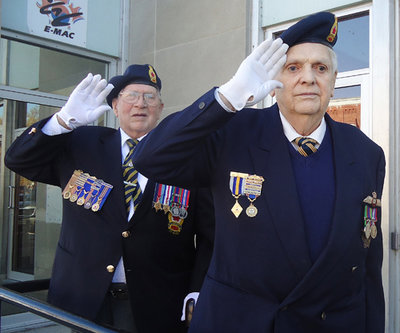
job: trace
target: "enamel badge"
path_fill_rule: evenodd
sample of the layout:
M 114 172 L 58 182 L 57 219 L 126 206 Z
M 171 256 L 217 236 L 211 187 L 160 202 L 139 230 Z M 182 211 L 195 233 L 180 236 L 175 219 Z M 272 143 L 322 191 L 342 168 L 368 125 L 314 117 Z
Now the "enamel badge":
M 168 230 L 173 234 L 177 235 L 181 232 L 183 223 L 188 214 L 187 210 L 189 205 L 190 190 L 185 189 L 174 186 L 156 183 L 154 192 L 153 203 L 153 207 L 157 212 L 162 211 L 166 214 L 168 214 Z
M 75 170 L 69 181 L 66 186 L 62 192 L 63 198 L 77 204 L 78 206 L 82 206 L 86 209 L 90 209 L 95 212 L 100 210 L 102 207 L 113 186 L 107 183 L 102 180 L 83 172 L 82 170 Z
M 239 203 L 238 200 L 240 196 L 245 195 L 250 203 L 246 210 L 246 215 L 249 217 L 254 217 L 258 214 L 258 210 L 253 203 L 261 194 L 262 188 L 262 183 L 264 182 L 264 178 L 260 176 L 230 171 L 230 182 L 229 184 L 232 195 L 235 199 L 235 203 L 231 210 L 235 217 L 238 218 L 242 212 L 244 210 Z

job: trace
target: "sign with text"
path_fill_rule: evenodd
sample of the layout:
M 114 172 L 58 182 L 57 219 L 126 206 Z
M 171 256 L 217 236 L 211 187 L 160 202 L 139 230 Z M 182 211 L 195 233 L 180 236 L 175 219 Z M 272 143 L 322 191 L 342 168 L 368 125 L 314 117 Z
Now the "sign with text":
M 88 0 L 27 0 L 27 20 L 29 32 L 35 35 L 65 43 L 72 44 L 77 46 L 86 47 L 87 25 L 87 7 Z

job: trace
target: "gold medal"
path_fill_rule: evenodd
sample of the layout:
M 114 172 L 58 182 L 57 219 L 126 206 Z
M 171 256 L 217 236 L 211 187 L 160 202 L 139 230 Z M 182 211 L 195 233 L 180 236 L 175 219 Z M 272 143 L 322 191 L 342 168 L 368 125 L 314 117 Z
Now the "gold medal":
M 77 200 L 77 205 L 81 206 L 82 205 L 85 203 L 85 198 L 88 192 L 89 191 L 84 191 L 86 190 L 82 191 L 85 193 Z
M 156 211 L 158 211 L 162 209 L 162 207 L 161 203 L 157 201 L 157 202 L 154 203 L 154 207 Z
M 255 217 L 257 215 L 258 211 L 258 209 L 252 204 L 254 203 L 250 203 L 249 207 L 246 210 L 246 212 L 247 216 L 251 217 Z
M 251 175 L 246 178 L 246 180 L 244 188 L 244 193 L 247 197 L 250 202 L 250 204 L 246 211 L 247 216 L 251 217 L 255 217 L 258 213 L 258 209 L 253 205 L 253 202 L 261 195 L 262 187 L 262 183 L 264 182 L 264 178 L 260 176 L 255 175 Z
M 100 206 L 99 207 L 99 203 L 95 203 L 91 208 L 91 209 L 93 212 L 97 212 L 98 211 Z
M 72 196 L 68 199 L 72 202 L 75 202 L 77 200 L 78 196 L 75 192 L 73 195 L 72 193 Z
M 94 213 L 100 210 L 104 204 L 105 201 L 108 196 L 109 192 L 112 190 L 113 186 L 104 182 L 105 181 L 99 180 L 98 181 L 99 191 L 91 202 L 91 209 Z
M 371 236 L 374 240 L 377 236 L 377 228 L 375 224 L 376 223 L 372 223 L 371 230 Z
M 164 204 L 163 206 L 163 210 L 165 214 L 169 212 L 170 208 L 171 207 L 167 204 Z
M 366 239 L 369 239 L 371 235 L 371 228 L 370 221 L 368 220 L 364 228 L 364 234 Z
M 90 177 L 88 173 L 84 173 L 80 172 L 79 175 L 74 172 L 75 175 L 78 175 L 78 176 L 75 182 L 76 184 L 75 192 L 73 193 L 69 199 L 72 202 L 78 201 L 77 200 L 84 189 L 84 186 L 88 178 L 89 177 Z
M 91 201 L 87 201 L 86 203 L 85 201 L 84 208 L 86 209 L 90 209 L 92 205 Z
M 71 196 L 71 190 L 73 193 L 75 186 L 76 188 L 76 181 L 78 178 L 83 172 L 80 170 L 75 170 L 67 184 L 62 193 L 63 198 L 65 199 L 69 199 Z
M 362 238 L 364 248 L 369 248 L 371 240 L 371 238 L 369 238 L 367 239 L 364 234 L 363 232 L 361 239 Z
M 248 217 L 254 217 L 258 214 L 258 210 L 253 204 L 257 197 L 261 195 L 262 187 L 262 183 L 264 182 L 264 178 L 260 176 L 255 175 L 251 175 L 244 173 L 235 172 L 231 171 L 230 174 L 230 181 L 229 186 L 232 194 L 236 201 L 234 205 L 231 210 L 237 219 L 241 213 L 243 209 L 238 202 L 239 197 L 242 195 L 246 195 L 250 203 L 249 207 L 245 210 Z
M 363 201 L 363 202 L 372 206 L 373 207 L 380 207 L 381 205 L 381 200 L 377 198 L 377 194 L 376 192 L 372 192 L 372 196 L 367 196 Z
M 241 213 L 243 210 L 243 209 L 240 204 L 239 204 L 237 200 L 236 201 L 236 202 L 232 208 L 231 210 L 233 214 L 234 214 L 237 219 Z
M 177 235 L 181 232 L 182 229 L 183 219 L 182 219 L 175 217 L 169 211 L 168 218 L 169 222 L 168 225 L 168 229 L 172 234 Z

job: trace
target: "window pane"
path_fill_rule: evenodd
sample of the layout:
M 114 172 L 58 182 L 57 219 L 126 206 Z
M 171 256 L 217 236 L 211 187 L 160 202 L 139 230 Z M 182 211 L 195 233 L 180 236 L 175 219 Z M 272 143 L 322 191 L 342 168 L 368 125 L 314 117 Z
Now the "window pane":
M 40 120 L 50 116 L 55 113 L 59 109 L 52 107 L 38 104 L 15 101 L 15 128 L 23 128 L 28 127 Z
M 337 55 L 338 61 L 338 72 L 350 71 L 369 67 L 369 12 L 363 12 L 361 13 L 353 14 L 345 17 L 339 18 L 338 25 L 338 40 L 333 48 Z M 274 38 L 278 38 L 284 31 L 278 31 L 273 33 Z
M 35 182 L 13 173 L 7 173 L 4 178 L 0 178 L 0 187 L 10 198 L 6 197 L 8 205 L 5 215 L 4 224 L 9 226 L 12 240 L 9 245 L 11 256 L 10 266 L 12 273 L 23 273 L 33 275 L 37 278 L 46 278 L 50 276 L 56 246 L 60 229 L 62 211 L 61 190 L 53 186 Z M 2 135 L 0 139 L 0 147 L 10 143 L 3 141 L 10 136 L 15 139 L 28 126 L 55 113 L 59 108 L 43 105 L 11 100 L 0 100 L 0 113 L 6 120 L 7 125 L 2 126 Z M 4 170 L 4 161 L 0 162 L 0 168 Z M 10 176 L 10 181 L 6 180 Z M 3 132 L 7 132 L 5 136 Z M 7 189 L 8 185 L 12 185 Z
M 360 128 L 361 124 L 361 85 L 354 85 L 356 86 L 351 86 L 339 88 L 336 88 L 334 92 L 334 96 L 331 100 L 328 109 L 328 113 L 334 120 L 350 124 Z
M 361 96 L 361 87 L 360 85 L 356 85 L 354 86 L 350 86 L 335 88 L 334 92 L 334 96 L 333 98 L 334 100 L 348 98 L 352 98 L 356 97 L 360 98 Z
M 0 84 L 44 92 L 58 94 L 68 96 L 76 85 L 90 72 L 96 74 L 101 74 L 104 78 L 107 71 L 107 64 L 103 62 L 56 51 L 5 39 L 1 39 L 1 54 L 0 63 L 6 66 L 0 66 Z
M 365 68 L 369 68 L 369 17 L 368 13 L 363 13 L 346 17 L 339 20 L 338 25 L 338 40 L 334 47 L 336 53 L 338 58 L 338 71 L 341 72 Z

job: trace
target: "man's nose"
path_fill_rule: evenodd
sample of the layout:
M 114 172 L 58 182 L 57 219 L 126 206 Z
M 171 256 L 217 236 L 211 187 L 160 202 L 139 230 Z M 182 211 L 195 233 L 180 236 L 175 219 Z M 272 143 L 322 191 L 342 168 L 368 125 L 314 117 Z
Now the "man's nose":
M 147 106 L 147 103 L 144 97 L 144 94 L 140 94 L 137 99 L 137 101 L 133 104 L 138 107 L 142 107 L 142 108 Z
M 303 69 L 302 74 L 302 78 L 301 76 L 302 83 L 313 84 L 315 83 L 315 74 L 312 67 L 310 66 L 305 66 Z

